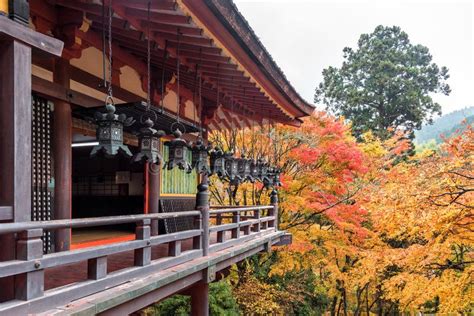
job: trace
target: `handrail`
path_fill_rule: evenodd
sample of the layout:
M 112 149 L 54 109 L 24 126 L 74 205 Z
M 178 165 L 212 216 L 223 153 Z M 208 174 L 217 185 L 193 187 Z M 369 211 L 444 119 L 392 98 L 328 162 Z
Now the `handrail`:
M 102 226 L 137 222 L 148 219 L 162 219 L 182 217 L 193 216 L 201 216 L 201 211 L 185 211 L 183 212 L 161 213 L 155 213 L 135 215 L 129 215 L 111 216 L 87 218 L 41 221 L 6 223 L 0 223 L 0 234 L 12 233 L 24 231 L 38 228 L 46 230 L 52 230 L 64 228 L 72 228 L 87 227 Z
M 252 206 L 242 207 L 230 208 L 212 209 L 208 212 L 211 214 L 221 214 L 223 213 L 240 212 L 261 210 L 272 209 L 275 207 L 271 205 L 266 205 L 264 206 Z

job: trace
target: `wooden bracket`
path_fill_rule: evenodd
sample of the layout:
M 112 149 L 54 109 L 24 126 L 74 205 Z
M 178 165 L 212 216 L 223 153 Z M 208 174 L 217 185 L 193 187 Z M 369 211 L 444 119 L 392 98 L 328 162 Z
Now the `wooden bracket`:
M 205 271 L 204 270 L 206 283 L 210 283 L 214 281 L 215 281 L 216 277 L 216 265 L 211 265 Z

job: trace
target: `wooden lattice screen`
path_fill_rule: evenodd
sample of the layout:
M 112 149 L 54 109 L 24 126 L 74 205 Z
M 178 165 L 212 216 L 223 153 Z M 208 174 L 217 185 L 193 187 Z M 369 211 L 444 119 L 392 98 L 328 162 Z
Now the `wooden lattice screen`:
M 165 199 L 160 199 L 160 212 L 164 212 L 166 213 L 171 212 L 175 212 L 190 211 L 195 209 L 195 198 L 169 198 Z M 166 233 L 173 233 L 175 232 L 189 230 L 194 228 L 194 219 L 191 217 L 179 217 L 177 218 L 170 218 L 164 220 L 164 226 Z
M 51 136 L 51 122 L 52 116 L 51 105 L 46 99 L 33 95 L 32 100 L 32 179 L 32 212 L 31 217 L 32 221 L 52 220 L 53 200 L 53 196 L 52 189 L 48 186 L 51 182 L 52 174 Z M 51 232 L 45 231 L 43 237 L 44 252 L 49 253 L 52 249 L 52 239 Z

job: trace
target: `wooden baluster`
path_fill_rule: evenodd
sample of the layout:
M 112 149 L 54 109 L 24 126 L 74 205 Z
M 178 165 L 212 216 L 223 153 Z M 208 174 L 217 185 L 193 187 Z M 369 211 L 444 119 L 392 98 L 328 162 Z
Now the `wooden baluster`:
M 101 257 L 90 259 L 88 259 L 88 279 L 94 280 L 98 280 L 106 277 L 107 275 L 107 256 L 103 256 Z
M 261 221 L 261 230 L 266 230 L 268 227 L 268 221 L 264 220 L 266 221 Z M 265 217 L 269 216 L 269 210 L 267 209 L 259 211 L 261 212 L 261 217 Z
M 220 231 L 218 232 L 217 233 L 217 242 L 220 243 L 225 242 L 225 233 L 224 231 Z M 217 226 L 222 225 L 222 214 L 218 213 L 220 214 L 216 214 L 216 224 Z
M 181 241 L 179 240 L 177 241 L 173 241 L 168 243 L 168 256 L 172 256 L 175 257 L 180 255 L 181 253 Z
M 201 249 L 202 243 L 202 236 L 201 235 L 193 237 L 193 249 Z M 194 228 L 197 229 L 202 229 L 202 214 L 199 214 L 201 215 L 195 217 L 194 220 Z
M 232 229 L 232 238 L 234 239 L 238 239 L 240 236 L 240 228 L 239 226 L 236 228 Z M 240 213 L 238 212 L 234 212 L 233 215 L 232 222 L 238 224 L 239 224 L 240 220 Z
M 34 263 L 35 271 L 20 274 L 15 276 L 15 298 L 21 300 L 30 300 L 44 295 L 44 270 L 42 269 L 40 261 Z M 43 233 L 43 229 L 32 229 L 19 233 L 18 238 L 19 238 L 16 245 L 16 256 L 18 260 L 32 260 L 42 258 L 43 254 L 43 243 L 41 239 Z
M 253 227 L 253 231 L 259 233 L 261 229 L 261 224 L 260 220 L 261 216 L 260 211 L 261 210 L 258 209 L 254 210 L 254 219 L 257 219 L 258 221 Z
M 147 245 L 143 248 L 135 249 L 134 254 L 134 262 L 135 266 L 145 266 L 151 264 L 151 248 L 150 243 L 151 245 L 150 238 L 151 232 L 150 228 L 151 220 L 149 219 L 145 219 L 137 223 L 136 232 L 136 240 L 148 240 Z

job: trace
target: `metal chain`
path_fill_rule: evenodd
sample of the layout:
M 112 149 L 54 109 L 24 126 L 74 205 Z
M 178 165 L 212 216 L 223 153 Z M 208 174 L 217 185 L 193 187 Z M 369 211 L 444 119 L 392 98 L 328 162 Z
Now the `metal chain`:
M 107 88 L 106 68 L 106 55 L 105 51 L 106 47 L 105 45 L 106 41 L 105 26 L 105 1 L 102 1 L 102 48 L 103 76 L 103 88 Z
M 199 136 L 202 140 L 202 132 L 203 126 L 202 121 L 203 119 L 202 114 L 203 110 L 202 99 L 202 75 L 200 75 L 199 78 L 199 107 L 200 115 L 199 113 L 200 125 Z
M 197 87 L 197 83 L 198 75 L 199 65 L 196 65 L 195 75 L 194 79 L 193 88 L 194 89 L 193 92 L 193 121 L 195 124 L 196 120 L 196 99 Z
M 165 45 L 164 49 L 162 65 L 161 84 L 161 112 L 164 113 L 164 89 L 165 71 L 165 62 L 167 58 L 167 48 L 168 42 L 169 41 L 165 40 Z
M 178 27 L 177 32 L 177 78 L 177 121 L 179 124 L 180 120 L 180 59 L 179 61 L 180 55 L 180 31 Z
M 108 28 L 108 37 L 109 63 L 109 80 L 107 89 L 108 97 L 110 97 L 110 99 L 113 99 L 112 80 L 112 0 L 109 0 L 108 15 L 109 13 Z
M 151 53 L 150 42 L 151 44 L 150 35 L 150 17 L 151 5 L 151 1 L 148 1 L 148 6 L 147 27 L 147 77 L 147 111 L 149 111 L 151 107 Z

